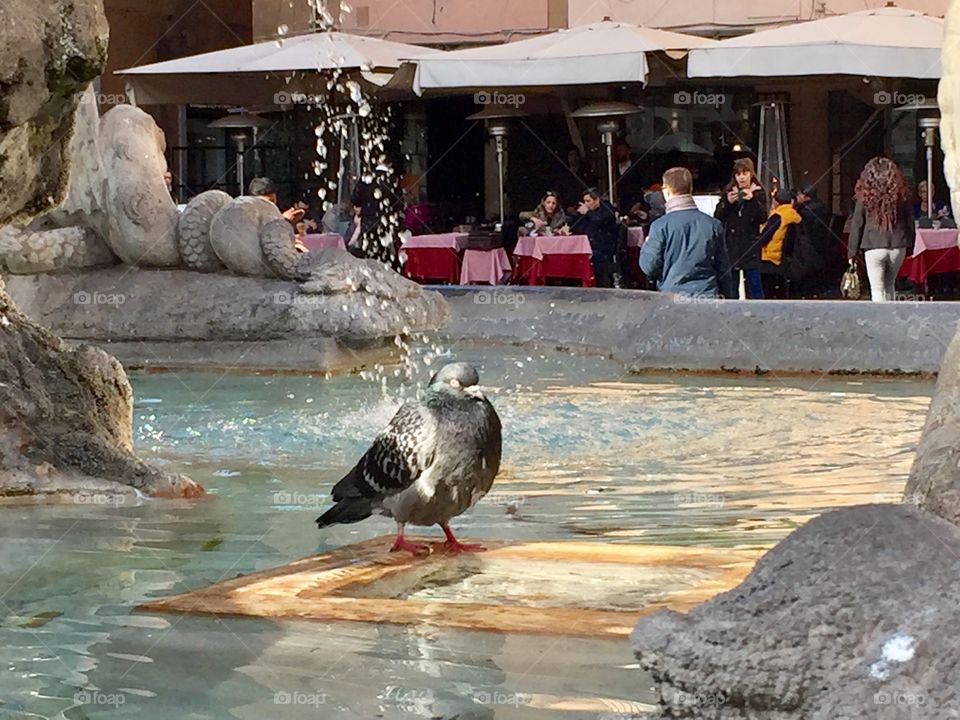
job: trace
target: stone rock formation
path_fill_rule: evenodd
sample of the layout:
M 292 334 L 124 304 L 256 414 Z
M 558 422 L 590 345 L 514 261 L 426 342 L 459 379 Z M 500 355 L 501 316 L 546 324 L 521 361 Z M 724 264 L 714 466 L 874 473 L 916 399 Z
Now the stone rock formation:
M 103 160 L 103 169 L 107 179 L 106 206 L 110 229 L 106 242 L 117 257 L 125 264 L 158 267 L 172 267 L 180 264 L 176 233 L 179 214 L 163 179 L 166 169 L 164 135 L 151 116 L 138 108 L 128 105 L 117 105 L 100 119 L 99 139 Z
M 660 697 L 661 717 L 735 720 L 837 720 L 929 718 L 960 718 L 960 691 L 956 683 L 960 646 L 952 640 L 953 628 L 960 619 L 960 528 L 908 505 L 867 505 L 829 512 L 805 524 L 764 556 L 741 585 L 704 603 L 687 614 L 664 610 L 640 619 L 630 639 L 642 667 L 653 675 Z
M 938 87 L 938 103 L 941 117 L 940 136 L 941 146 L 944 153 L 944 175 L 951 190 L 951 204 L 953 208 L 960 208 L 960 3 L 951 2 L 945 15 L 944 42 L 941 58 L 942 75 Z
M 187 268 L 201 272 L 217 272 L 225 268 L 213 249 L 210 239 L 210 224 L 217 212 L 231 202 L 232 198 L 228 193 L 218 190 L 208 190 L 192 198 L 180 215 L 178 226 L 178 244 L 180 257 Z
M 136 458 L 132 449 L 132 391 L 120 363 L 102 351 L 86 345 L 68 351 L 58 337 L 29 320 L 15 308 L 0 281 L 0 497 L 59 493 L 82 494 L 125 494 L 134 490 L 154 496 L 187 497 L 203 495 L 202 489 L 186 476 L 160 471 Z
M 229 270 L 242 275 L 294 279 L 300 256 L 295 249 L 293 228 L 283 217 L 276 205 L 262 198 L 245 196 L 237 198 L 222 208 L 212 219 L 209 232 L 211 245 L 219 258 Z
M 0 84 L 4 99 L 0 106 L 0 225 L 28 219 L 56 205 L 63 199 L 69 167 L 69 144 L 80 93 L 103 69 L 107 54 L 108 29 L 101 2 L 70 0 L 11 0 L 0 5 L 0 23 L 3 27 L 4 42 L 0 46 Z
M 960 526 L 960 332 L 948 347 L 944 358 L 935 393 L 928 411 L 927 418 L 906 488 L 905 497 L 925 510 Z

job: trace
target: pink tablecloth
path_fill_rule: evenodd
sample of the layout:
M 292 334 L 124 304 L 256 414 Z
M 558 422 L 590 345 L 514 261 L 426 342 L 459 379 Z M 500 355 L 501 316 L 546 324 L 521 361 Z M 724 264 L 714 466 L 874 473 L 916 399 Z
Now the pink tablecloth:
M 543 285 L 546 278 L 558 278 L 579 280 L 584 287 L 592 287 L 594 283 L 593 271 L 591 262 L 592 252 L 588 237 L 584 235 L 573 236 L 520 237 L 514 252 L 514 281 L 522 284 Z
M 545 255 L 556 254 L 572 255 L 571 254 L 592 256 L 592 250 L 587 235 L 571 235 L 569 236 L 539 236 L 535 237 L 527 236 L 519 238 L 517 245 L 514 251 L 514 256 L 522 256 L 531 257 L 537 260 L 543 260 Z
M 460 284 L 464 285 L 476 283 L 488 283 L 492 285 L 504 284 L 511 277 L 511 267 L 508 255 L 502 247 L 491 250 L 468 249 L 464 251 L 460 280 Z
M 468 236 L 461 233 L 444 233 L 444 234 L 412 236 L 405 241 L 402 246 L 404 250 L 427 248 L 448 248 L 458 252 L 463 250 Z
M 958 247 L 958 233 L 960 233 L 957 229 L 946 229 L 918 228 L 916 232 L 915 247 L 914 245 L 913 255 L 917 255 L 928 250 L 942 250 Z
M 329 248 L 336 248 L 347 249 L 343 239 L 339 234 L 333 233 L 325 233 L 323 234 L 306 234 L 300 237 L 302 244 L 310 251 Z
M 645 235 L 642 227 L 629 227 L 627 230 L 627 248 L 640 248 L 645 241 Z

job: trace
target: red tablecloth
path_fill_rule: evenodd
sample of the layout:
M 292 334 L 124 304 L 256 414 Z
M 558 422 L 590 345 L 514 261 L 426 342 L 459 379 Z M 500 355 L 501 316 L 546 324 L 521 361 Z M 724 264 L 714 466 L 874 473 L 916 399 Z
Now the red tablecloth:
M 463 248 L 467 235 L 456 233 L 448 233 L 439 235 L 424 235 L 411 237 L 402 245 L 401 252 L 406 258 L 402 268 L 405 276 L 420 281 L 437 280 L 457 284 L 460 280 L 461 269 L 459 253 Z
M 586 235 L 573 235 L 572 236 L 520 237 L 514 252 L 514 280 L 521 284 L 543 285 L 547 278 L 554 278 L 580 280 L 582 287 L 593 287 L 595 283 L 591 259 L 593 253 Z
M 509 257 L 503 247 L 491 250 L 468 249 L 464 251 L 460 279 L 460 284 L 464 285 L 476 283 L 488 283 L 492 285 L 504 284 L 511 277 L 511 267 Z
M 323 234 L 306 234 L 300 237 L 302 244 L 310 251 L 329 248 L 334 248 L 347 249 L 343 239 L 339 234 L 333 233 L 325 233 Z
M 899 277 L 906 277 L 919 287 L 925 288 L 929 276 L 934 274 L 960 271 L 960 249 L 957 245 L 958 241 L 958 229 L 918 229 L 914 249 L 913 255 L 905 259 L 899 273 Z

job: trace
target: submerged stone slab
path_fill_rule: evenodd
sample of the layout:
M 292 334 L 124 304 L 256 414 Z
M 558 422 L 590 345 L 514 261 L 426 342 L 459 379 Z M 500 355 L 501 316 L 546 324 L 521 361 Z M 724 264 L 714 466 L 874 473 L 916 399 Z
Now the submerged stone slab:
M 502 632 L 601 637 L 626 637 L 637 613 L 665 607 L 686 609 L 741 580 L 751 567 L 757 553 L 706 548 L 573 542 L 486 542 L 487 552 L 464 555 L 445 555 L 439 542 L 430 556 L 418 557 L 388 551 L 393 538 L 381 537 L 299 560 L 280 567 L 220 582 L 191 592 L 142 604 L 138 609 L 146 611 L 425 625 Z

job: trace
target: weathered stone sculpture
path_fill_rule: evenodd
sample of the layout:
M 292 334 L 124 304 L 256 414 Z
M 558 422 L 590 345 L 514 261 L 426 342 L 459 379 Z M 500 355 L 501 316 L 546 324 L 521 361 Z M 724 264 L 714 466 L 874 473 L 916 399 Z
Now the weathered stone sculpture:
M 210 224 L 217 212 L 232 201 L 232 196 L 220 190 L 211 190 L 199 194 L 190 201 L 181 213 L 178 224 L 178 246 L 181 259 L 187 268 L 201 272 L 215 272 L 223 270 L 225 266 L 216 254 L 210 241 Z
M 107 179 L 106 204 L 110 230 L 106 241 L 116 256 L 125 264 L 158 267 L 172 267 L 180 264 L 176 235 L 178 211 L 168 192 L 163 178 L 167 168 L 164 155 L 165 143 L 163 134 L 148 113 L 129 105 L 119 105 L 107 112 L 100 121 L 99 135 L 104 171 Z
M 219 258 L 229 270 L 242 275 L 294 279 L 300 256 L 295 250 L 293 228 L 283 217 L 276 205 L 262 198 L 245 196 L 236 199 L 222 208 L 212 219 L 209 232 L 211 245 Z
M 101 3 L 75 0 L 12 0 L 0 4 L 0 19 L 4 37 L 0 47 L 0 85 L 4 98 L 0 105 L 0 225 L 29 218 L 58 204 L 65 193 L 69 162 L 68 146 L 80 92 L 101 72 L 106 59 L 108 30 Z
M 66 350 L 59 338 L 29 320 L 15 308 L 0 281 L 0 496 L 64 492 L 188 496 L 202 494 L 202 489 L 186 477 L 161 471 L 138 460 L 132 451 L 132 393 L 121 365 L 109 355 L 88 345 Z M 4 25 L 4 42 L 0 47 L 0 77 L 4 94 L 0 107 L 0 224 L 16 218 L 28 223 L 32 216 L 59 203 L 68 191 L 68 146 L 80 92 L 103 68 L 107 43 L 106 24 L 99 0 L 16 0 L 0 5 L 0 20 Z M 2 242 L 20 254 L 21 261 L 37 267 L 71 263 L 102 251 L 94 226 L 71 226 L 65 216 L 84 205 L 84 192 L 76 192 L 61 210 L 64 217 L 49 217 L 50 226 L 32 225 L 25 235 L 5 234 Z M 47 238 L 55 236 L 65 241 L 49 256 Z M 88 199 L 95 205 L 96 190 Z M 74 178 L 82 185 L 82 172 Z M 96 155 L 86 160 L 95 165 Z

